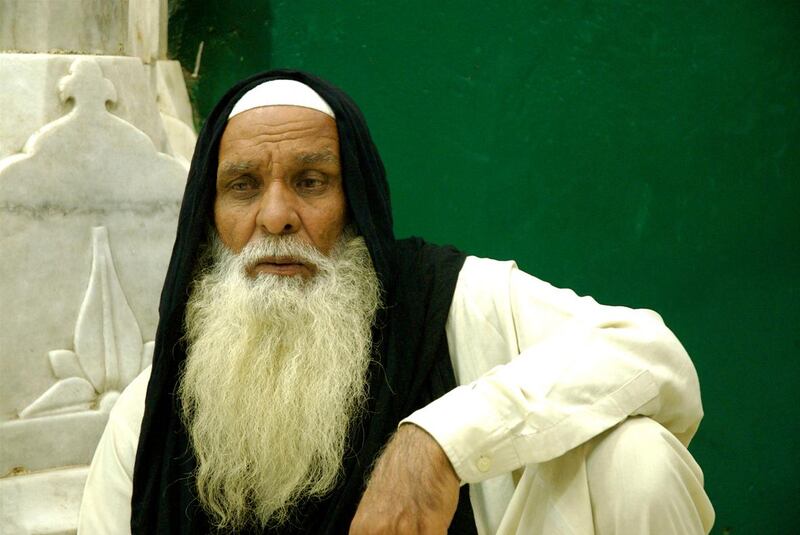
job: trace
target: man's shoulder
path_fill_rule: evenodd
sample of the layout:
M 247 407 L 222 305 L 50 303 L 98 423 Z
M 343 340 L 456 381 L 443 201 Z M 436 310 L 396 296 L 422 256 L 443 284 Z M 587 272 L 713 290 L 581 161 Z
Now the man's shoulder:
M 467 256 L 459 273 L 453 299 L 453 308 L 452 312 L 460 307 L 466 310 L 495 310 L 502 304 L 503 308 L 507 307 L 510 294 L 513 289 L 512 280 L 518 271 L 515 261 L 504 261 L 474 256 Z
M 449 288 L 451 292 L 466 257 L 465 253 L 452 246 L 447 245 L 443 246 L 430 243 L 418 237 L 411 237 L 396 241 L 396 264 L 398 283 L 401 289 L 418 288 L 422 287 L 439 288 L 443 285 Z
M 441 245 L 429 242 L 419 237 L 413 236 L 408 238 L 401 239 L 396 242 L 398 257 L 407 259 L 411 263 L 417 263 L 421 265 L 427 265 L 450 262 L 458 265 L 462 276 L 477 276 L 507 274 L 518 268 L 514 260 L 499 260 L 471 255 L 450 244 Z
M 521 276 L 534 278 L 520 270 L 514 260 L 500 260 L 470 255 L 451 245 L 440 245 L 429 242 L 418 236 L 397 240 L 398 269 L 400 276 L 412 280 L 415 285 L 428 278 L 435 284 L 448 280 L 454 286 L 453 290 L 460 294 L 507 292 L 512 278 Z
M 461 273 L 463 277 L 481 278 L 490 277 L 500 277 L 507 278 L 513 272 L 520 270 L 514 260 L 500 260 L 470 255 L 466 257 Z
M 110 421 L 116 426 L 126 428 L 138 436 L 144 411 L 144 404 L 152 366 L 148 366 L 124 389 L 110 413 Z

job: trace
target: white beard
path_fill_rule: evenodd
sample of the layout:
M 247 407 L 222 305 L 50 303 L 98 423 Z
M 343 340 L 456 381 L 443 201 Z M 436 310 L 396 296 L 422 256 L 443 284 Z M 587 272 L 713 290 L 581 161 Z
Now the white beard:
M 238 256 L 226 249 L 214 232 L 211 267 L 197 277 L 186 310 L 187 356 L 179 388 L 183 416 L 198 463 L 196 478 L 199 499 L 217 527 L 239 528 L 249 524 L 278 525 L 286 521 L 300 499 L 324 495 L 334 487 L 340 472 L 350 424 L 366 404 L 366 372 L 370 359 L 372 323 L 380 303 L 379 283 L 363 238 L 343 237 L 328 257 L 290 237 L 273 238 L 245 248 Z M 314 277 L 260 275 L 254 279 L 245 275 L 245 268 L 260 257 L 286 255 L 309 259 L 318 268 Z

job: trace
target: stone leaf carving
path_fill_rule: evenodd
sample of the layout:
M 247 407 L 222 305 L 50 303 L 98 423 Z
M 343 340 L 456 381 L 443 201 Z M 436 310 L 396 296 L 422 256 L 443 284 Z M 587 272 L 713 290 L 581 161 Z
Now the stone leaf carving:
M 75 328 L 74 343 L 75 351 L 63 349 L 50 351 L 49 356 L 53 372 L 60 380 L 29 406 L 20 412 L 20 418 L 27 418 L 96 408 L 110 410 L 116 395 L 152 361 L 153 342 L 143 343 L 139 326 L 125 296 L 116 273 L 106 227 L 94 227 L 92 231 L 92 243 L 93 257 L 90 278 Z
M 99 393 L 108 390 L 119 390 L 136 376 L 140 370 L 143 343 L 138 325 L 121 287 L 114 268 L 105 227 L 97 227 L 92 230 L 93 244 L 93 262 L 88 289 L 79 314 L 75 332 L 75 350 L 88 379 Z M 137 358 L 130 358 L 134 354 Z
M 90 410 L 98 394 L 86 379 L 79 377 L 68 377 L 57 382 L 32 404 L 20 412 L 20 418 L 29 418 L 41 416 L 86 410 Z
M 86 375 L 82 368 L 76 354 L 72 351 L 68 350 L 53 350 L 48 354 L 53 371 L 57 378 L 61 379 L 65 379 L 69 377 L 81 377 Z

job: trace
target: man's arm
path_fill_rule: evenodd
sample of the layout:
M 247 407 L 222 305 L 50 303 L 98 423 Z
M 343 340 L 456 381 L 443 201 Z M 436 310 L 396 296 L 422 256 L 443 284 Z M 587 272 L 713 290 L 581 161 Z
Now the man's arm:
M 702 415 L 697 377 L 692 364 L 679 342 L 652 311 L 598 305 L 593 299 L 556 288 L 518 270 L 514 264 L 469 257 L 460 275 L 447 326 L 448 341 L 457 381 L 463 385 L 404 420 L 426 429 L 443 449 L 462 482 L 479 482 L 530 464 L 554 459 L 634 415 L 645 415 L 657 420 L 687 445 L 696 430 Z M 379 482 L 377 469 L 359 510 L 379 503 L 394 504 L 394 513 L 409 507 L 415 498 L 393 500 L 388 482 Z M 376 466 L 388 458 L 402 460 L 406 452 L 391 442 Z M 430 436 L 417 435 L 420 447 L 429 448 Z M 439 490 L 452 499 L 458 492 L 442 486 Z M 439 516 L 449 522 L 453 514 L 439 511 Z M 409 426 L 402 424 L 398 433 Z
M 438 535 L 445 534 L 455 512 L 458 501 L 460 482 L 447 457 L 432 437 L 419 427 L 410 424 L 401 426 L 388 443 L 376 463 L 367 488 L 351 525 L 350 535 L 391 534 L 423 534 Z
M 570 290 L 558 289 L 518 270 L 514 264 L 470 257 L 461 273 L 448 320 L 448 341 L 460 387 L 405 419 L 427 430 L 442 446 L 462 481 L 475 483 L 521 467 L 554 459 L 618 424 L 628 416 L 643 415 L 656 420 L 687 445 L 703 417 L 697 377 L 688 355 L 657 314 L 651 311 L 601 305 L 588 297 L 579 297 Z
M 123 392 L 109 415 L 109 421 L 101 438 L 92 461 L 82 499 L 78 522 L 78 533 L 82 535 L 102 534 L 107 535 L 130 534 L 132 477 L 146 392 L 150 371 L 149 366 Z

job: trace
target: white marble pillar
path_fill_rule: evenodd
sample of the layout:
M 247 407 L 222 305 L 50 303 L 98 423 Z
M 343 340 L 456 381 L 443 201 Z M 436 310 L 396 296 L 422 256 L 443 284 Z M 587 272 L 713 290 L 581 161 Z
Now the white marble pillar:
M 175 232 L 179 205 L 195 137 L 189 103 L 179 64 L 166 60 L 166 0 L 0 0 L 0 289 L 0 534 L 74 533 L 83 482 L 94 450 L 116 396 L 150 362 L 157 318 L 158 299 Z

